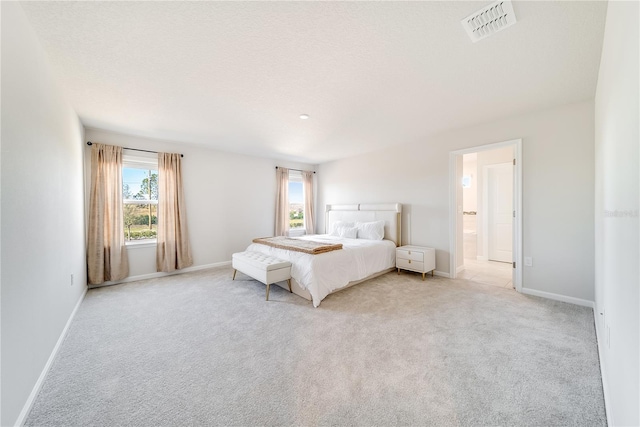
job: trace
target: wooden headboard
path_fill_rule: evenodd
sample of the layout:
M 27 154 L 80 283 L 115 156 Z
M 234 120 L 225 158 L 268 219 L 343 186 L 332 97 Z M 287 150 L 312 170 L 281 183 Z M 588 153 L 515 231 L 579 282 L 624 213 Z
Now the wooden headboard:
M 329 233 L 332 229 L 332 225 L 337 221 L 356 222 L 354 221 L 365 222 L 385 220 L 385 234 L 384 238 L 395 242 L 396 246 L 401 246 L 401 226 L 402 204 L 398 203 L 388 203 L 386 204 L 335 204 L 326 206 L 325 233 Z

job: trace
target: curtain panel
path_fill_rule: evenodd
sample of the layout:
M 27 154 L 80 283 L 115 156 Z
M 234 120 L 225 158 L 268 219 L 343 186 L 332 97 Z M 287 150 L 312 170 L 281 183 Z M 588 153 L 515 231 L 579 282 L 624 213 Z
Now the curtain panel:
M 304 218 L 305 230 L 306 234 L 315 234 L 315 224 L 314 205 L 314 201 L 313 182 L 314 172 L 310 171 L 302 171 L 303 182 L 304 204 Z
M 276 201 L 275 224 L 275 236 L 284 236 L 288 235 L 290 226 L 289 209 L 289 169 L 280 167 L 276 168 L 276 182 L 277 186 L 276 191 Z
M 89 284 L 99 284 L 104 282 L 124 279 L 129 273 L 129 266 L 127 252 L 125 244 L 122 197 L 122 147 L 93 143 L 91 154 L 91 185 L 89 205 L 87 256 L 88 280 Z
M 158 153 L 158 225 L 156 258 L 157 272 L 170 272 L 191 266 L 193 262 L 189 239 L 183 188 L 180 154 L 166 153 Z

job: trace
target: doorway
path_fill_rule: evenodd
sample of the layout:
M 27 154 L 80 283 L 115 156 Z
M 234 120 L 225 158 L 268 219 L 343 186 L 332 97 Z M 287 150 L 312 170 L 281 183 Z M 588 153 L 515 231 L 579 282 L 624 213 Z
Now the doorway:
M 449 276 L 467 279 L 471 281 L 520 291 L 522 278 L 521 273 L 521 265 L 518 261 L 521 251 L 521 170 L 521 139 L 451 152 L 450 159 L 451 196 L 450 217 L 451 267 Z

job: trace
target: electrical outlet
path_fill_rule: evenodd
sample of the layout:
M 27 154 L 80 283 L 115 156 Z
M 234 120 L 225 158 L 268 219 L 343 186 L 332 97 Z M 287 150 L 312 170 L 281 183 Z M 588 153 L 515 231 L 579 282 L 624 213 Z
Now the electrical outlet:
M 524 265 L 527 266 L 531 267 L 532 265 L 532 257 L 524 257 Z
M 73 286 L 74 282 L 74 274 L 72 273 L 70 277 L 70 285 Z

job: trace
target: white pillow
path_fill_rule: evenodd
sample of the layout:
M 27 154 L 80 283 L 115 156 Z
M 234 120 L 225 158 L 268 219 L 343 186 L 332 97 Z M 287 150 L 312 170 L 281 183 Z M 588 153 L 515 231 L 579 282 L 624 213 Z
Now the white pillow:
M 349 238 L 356 239 L 357 237 L 358 232 L 358 228 L 354 227 L 342 226 L 335 226 L 332 235 L 335 236 L 343 238 Z
M 338 234 L 334 234 L 335 230 L 340 227 L 346 227 L 350 228 L 355 227 L 355 224 L 352 222 L 340 221 L 336 221 L 331 225 L 331 229 L 329 230 L 329 234 L 338 236 L 336 235 Z
M 366 222 L 367 223 L 356 222 L 356 226 L 358 230 L 358 239 L 379 240 L 384 240 L 384 230 L 385 220 L 380 220 L 382 221 Z

